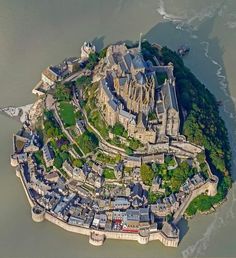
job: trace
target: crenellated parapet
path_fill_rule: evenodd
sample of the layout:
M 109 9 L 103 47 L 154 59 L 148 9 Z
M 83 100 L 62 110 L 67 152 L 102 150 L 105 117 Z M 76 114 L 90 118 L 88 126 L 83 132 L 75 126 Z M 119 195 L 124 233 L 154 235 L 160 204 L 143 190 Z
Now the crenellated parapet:
M 105 235 L 103 234 L 99 234 L 95 232 L 91 232 L 89 238 L 89 243 L 95 246 L 99 246 L 103 245 L 103 244 L 105 240 Z
M 40 206 L 36 205 L 32 207 L 31 210 L 32 218 L 34 222 L 40 222 L 44 221 L 45 215 L 45 209 Z
M 139 244 L 146 244 L 150 241 L 149 240 L 150 233 L 146 231 L 141 231 L 138 236 L 138 239 L 137 240 Z

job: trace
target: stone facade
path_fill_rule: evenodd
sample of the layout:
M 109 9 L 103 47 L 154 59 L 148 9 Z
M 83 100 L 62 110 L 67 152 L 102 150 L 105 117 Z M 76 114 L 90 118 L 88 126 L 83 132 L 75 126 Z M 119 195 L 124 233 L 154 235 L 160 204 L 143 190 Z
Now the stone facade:
M 143 57 L 138 48 L 133 48 L 129 49 L 123 44 L 116 44 L 108 47 L 105 60 L 100 72 L 101 77 L 98 97 L 98 101 L 102 113 L 106 121 L 110 126 L 114 126 L 117 122 L 121 123 L 128 132 L 128 135 L 139 140 L 143 143 L 156 143 L 159 137 L 168 136 L 177 136 L 179 132 L 179 115 L 177 99 L 175 89 L 175 80 L 173 76 L 173 65 L 161 68 L 167 72 L 169 78 L 165 82 L 160 88 L 157 83 L 156 76 L 156 70 L 160 72 L 160 68 L 152 66 L 149 62 L 144 61 Z M 156 118 L 151 124 L 148 117 L 151 112 Z
M 77 71 L 79 67 L 79 59 L 76 57 L 69 57 L 62 61 L 60 64 L 52 66 L 52 65 L 48 67 L 42 72 L 41 76 L 41 80 L 45 86 L 52 86 L 57 82 L 59 82 L 66 78 L 69 75 Z
M 81 60 L 86 60 L 88 59 L 90 54 L 93 53 L 97 52 L 96 51 L 96 49 L 94 45 L 93 45 L 89 42 L 84 42 L 84 43 L 81 48 Z

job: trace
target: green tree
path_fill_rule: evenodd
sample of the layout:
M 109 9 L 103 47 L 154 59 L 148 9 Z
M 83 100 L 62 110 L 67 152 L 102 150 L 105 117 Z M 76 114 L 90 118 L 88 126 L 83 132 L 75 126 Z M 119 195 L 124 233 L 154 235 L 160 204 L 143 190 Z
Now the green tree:
M 132 138 L 130 139 L 129 140 L 129 147 L 133 149 L 134 150 L 138 149 L 139 147 L 143 146 L 139 140 Z
M 76 84 L 78 88 L 83 88 L 91 84 L 92 82 L 92 78 L 89 76 L 82 76 L 77 79 Z
M 197 155 L 197 159 L 200 164 L 205 163 L 205 161 L 206 157 L 204 152 L 202 152 Z
M 180 163 L 178 167 L 176 169 L 172 170 L 172 173 L 170 181 L 170 185 L 173 191 L 175 192 L 179 191 L 180 187 L 187 179 L 188 178 L 192 177 L 196 171 L 196 170 L 189 165 L 185 160 L 184 162 Z
M 84 153 L 88 153 L 93 151 L 97 148 L 98 144 L 99 143 L 97 138 L 95 134 L 91 132 L 87 131 L 86 132 L 79 136 L 78 139 L 78 143 L 80 147 L 83 151 Z
M 133 155 L 133 149 L 132 149 L 129 147 L 125 147 L 125 150 L 126 154 L 130 156 Z
M 125 130 L 124 126 L 120 123 L 118 122 L 116 123 L 115 124 L 112 129 L 112 131 L 115 135 L 122 136 Z
M 97 63 L 98 61 L 98 54 L 96 53 L 91 53 L 89 54 L 88 63 L 86 64 L 86 68 L 90 70 L 92 70 Z
M 80 167 L 82 167 L 84 163 L 83 160 L 79 159 L 76 159 L 72 162 L 73 166 L 78 167 L 82 168 Z
M 63 151 L 59 153 L 59 155 L 62 161 L 63 162 L 68 159 L 69 159 L 69 153 L 65 151 Z
M 145 164 L 142 164 L 140 169 L 142 181 L 145 183 L 143 184 L 150 185 L 151 185 L 154 177 L 154 173 L 152 169 L 149 165 Z
M 60 169 L 62 166 L 63 162 L 62 158 L 58 155 L 54 158 L 54 166 L 58 169 Z
M 58 137 L 61 133 L 61 131 L 57 124 L 55 124 L 51 121 L 50 120 L 46 120 L 45 122 L 44 120 L 44 130 L 46 134 L 46 135 L 48 138 L 53 137 Z
M 99 53 L 99 58 L 101 59 L 106 57 L 107 48 L 103 48 Z
M 203 197 L 207 199 L 211 199 L 212 204 L 220 201 L 226 196 L 228 189 L 231 185 L 231 180 L 229 174 L 231 164 L 232 156 L 229 143 L 227 130 L 225 126 L 224 122 L 220 116 L 219 111 L 218 104 L 214 96 L 210 92 L 191 72 L 184 64 L 182 59 L 177 54 L 166 47 L 163 47 L 157 57 L 165 64 L 173 63 L 174 67 L 174 75 L 176 79 L 177 90 L 177 94 L 181 108 L 185 113 L 185 121 L 182 128 L 182 132 L 187 138 L 190 141 L 205 147 L 206 159 L 210 166 L 213 173 L 217 175 L 219 179 L 218 193 L 216 198 L 205 196 Z M 194 209 L 190 203 L 190 207 L 194 212 Z M 201 210 L 200 205 L 199 207 L 195 210 Z M 201 203 L 196 201 L 199 205 Z
M 58 101 L 70 101 L 72 96 L 71 95 L 71 90 L 63 85 L 63 84 L 60 83 L 56 85 L 55 92 L 55 97 L 57 100 Z

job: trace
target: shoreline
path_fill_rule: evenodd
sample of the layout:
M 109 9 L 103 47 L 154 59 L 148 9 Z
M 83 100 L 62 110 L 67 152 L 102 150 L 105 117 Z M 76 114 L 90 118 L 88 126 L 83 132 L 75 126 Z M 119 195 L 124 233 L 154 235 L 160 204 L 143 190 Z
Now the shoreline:
M 7 116 L 8 117 L 12 118 L 22 123 L 22 124 L 26 121 L 28 116 L 31 109 L 34 104 L 28 104 L 23 106 L 17 107 L 12 106 L 1 108 L 0 109 L 0 113 Z
M 195 216 L 200 215 L 207 215 L 215 213 L 219 207 L 220 207 L 228 200 L 227 195 L 222 201 L 218 203 L 213 206 L 207 211 L 199 212 L 199 211 L 195 214 L 191 216 L 185 215 L 184 218 L 185 219 L 188 221 L 189 221 L 195 218 Z
M 212 174 L 210 167 L 205 158 L 204 163 L 207 163 L 207 177 L 201 177 L 198 166 L 196 174 L 193 178 L 189 178 L 181 185 L 183 194 L 182 199 L 175 199 L 178 193 L 173 193 L 173 199 L 166 199 L 165 202 L 171 202 L 171 207 L 157 209 L 160 202 L 155 206 L 151 207 L 150 203 L 144 203 L 145 199 L 142 199 L 144 194 L 140 197 L 138 193 L 136 193 L 141 201 L 141 205 L 131 203 L 135 214 L 137 207 L 142 207 L 146 209 L 143 213 L 148 214 L 146 219 L 137 225 L 137 218 L 133 216 L 131 224 L 123 224 L 123 218 L 115 217 L 114 222 L 111 213 L 111 207 L 104 209 L 105 213 L 106 219 L 100 218 L 99 209 L 91 202 L 87 208 L 86 214 L 91 211 L 92 215 L 88 215 L 89 221 L 85 222 L 78 216 L 77 221 L 73 216 L 74 212 L 69 213 L 65 203 L 69 203 L 73 199 L 73 205 L 77 205 L 74 200 L 75 193 L 69 188 L 65 189 L 69 192 L 64 193 L 64 189 L 59 188 L 60 192 L 56 192 L 55 199 L 59 199 L 57 209 L 49 203 L 50 195 L 47 189 L 53 189 L 47 180 L 46 185 L 44 189 L 37 188 L 36 193 L 39 193 L 39 197 L 35 196 L 32 185 L 36 183 L 35 179 L 43 182 L 43 180 L 34 178 L 34 180 L 28 179 L 36 175 L 37 164 L 33 160 L 33 154 L 41 148 L 38 144 L 34 134 L 31 138 L 21 142 L 28 142 L 23 154 L 15 152 L 12 156 L 11 162 L 12 166 L 17 166 L 16 173 L 21 180 L 26 194 L 31 207 L 32 219 L 36 222 L 41 222 L 45 219 L 67 231 L 89 236 L 89 243 L 97 246 L 102 245 L 105 239 L 134 240 L 141 244 L 146 244 L 150 241 L 154 240 L 158 240 L 166 246 L 177 247 L 179 243 L 179 229 L 177 225 L 180 220 L 185 214 L 187 208 L 194 198 L 202 194 L 206 194 L 209 196 L 215 196 L 217 193 L 218 177 Z M 154 156 L 160 152 L 164 155 L 167 153 L 183 159 L 190 158 L 197 163 L 197 154 L 204 152 L 204 147 L 193 143 L 189 142 L 186 137 L 181 135 L 179 129 L 179 113 L 178 102 L 174 113 L 177 117 L 174 126 L 178 133 L 176 137 L 172 137 L 168 134 L 175 134 L 171 131 L 166 133 L 166 139 L 169 141 L 159 142 L 151 137 L 153 136 L 157 137 L 157 131 L 153 131 L 151 135 L 141 132 L 142 133 L 139 137 L 143 142 L 147 142 L 147 148 L 144 153 L 148 153 L 148 158 L 141 156 L 143 152 L 137 153 L 140 155 L 138 165 L 136 160 L 130 159 L 131 167 L 141 167 L 141 164 L 151 163 L 155 161 Z M 53 106 L 49 106 L 50 98 L 43 99 L 38 92 L 41 82 L 39 82 L 32 91 L 32 92 L 38 96 L 38 100 L 34 104 L 26 105 L 23 110 L 23 107 L 15 108 L 6 108 L 5 113 L 12 117 L 17 117 L 28 119 L 27 124 L 21 121 L 26 128 L 32 135 L 35 128 L 36 119 L 33 124 L 33 119 L 40 116 L 35 112 L 41 109 L 40 113 L 43 113 L 43 103 L 50 110 L 54 110 L 56 115 L 56 119 L 63 132 L 67 133 L 60 117 L 57 112 L 57 105 Z M 85 117 L 86 128 L 88 127 L 99 136 L 99 146 L 108 153 L 115 149 L 115 154 L 120 154 L 123 150 L 105 141 L 98 130 L 94 126 L 89 123 L 86 113 L 84 113 L 77 99 L 77 93 L 74 84 L 72 87 L 72 100 L 70 100 L 75 107 L 82 112 Z M 168 76 L 163 87 L 166 85 L 169 87 L 169 97 L 171 88 L 176 95 L 175 88 L 175 78 L 173 74 L 174 65 L 169 63 L 168 65 L 154 66 L 153 71 L 166 72 Z M 102 84 L 100 96 L 102 103 L 107 101 L 106 98 L 113 94 L 107 84 Z M 48 161 L 47 167 L 52 167 L 54 160 L 53 154 L 51 155 L 47 143 L 43 150 L 44 160 Z M 97 172 L 99 174 L 97 183 L 98 189 L 102 188 L 102 176 L 96 171 L 97 167 L 95 166 L 93 173 Z M 50 85 L 43 71 L 42 77 L 49 90 L 57 84 Z M 166 212 L 173 215 L 173 220 L 168 220 L 167 215 L 163 215 L 162 209 L 166 208 Z M 199 213 L 203 214 L 208 214 L 214 212 L 218 205 L 216 205 L 208 211 Z M 134 119 L 134 124 L 127 125 L 127 129 L 132 133 L 133 127 L 136 123 Z M 89 192 L 89 190 L 81 188 L 79 191 L 82 196 L 86 195 L 83 190 Z M 75 142 L 69 133 L 67 136 L 71 144 Z M 70 76 L 61 82 L 69 82 L 74 74 Z M 116 220 L 121 220 L 120 227 L 117 227 Z M 64 200 L 64 195 L 69 195 L 71 199 Z M 72 171 L 63 164 L 62 169 Z M 154 216 L 158 216 L 161 222 L 154 220 Z M 30 170 L 25 169 L 24 165 L 31 166 Z M 126 208 L 119 208 L 119 212 L 125 210 L 129 210 Z M 117 118 L 116 110 L 111 114 Z M 168 130 L 167 124 L 163 123 L 165 130 Z M 108 221 L 106 228 L 103 220 Z M 194 216 L 185 216 L 188 220 Z M 162 96 L 166 96 L 164 91 L 161 91 Z M 128 154 L 122 153 L 125 156 L 130 157 Z M 78 71 L 75 76 L 80 76 Z M 98 222 L 101 219 L 101 227 Z M 144 124 L 143 127 L 149 132 Z M 147 209 L 144 205 L 149 204 Z M 130 215 L 128 211 L 125 216 Z M 145 223 L 147 219 L 148 227 Z M 41 175 L 45 172 L 40 171 Z M 125 164 L 128 164 L 124 158 Z M 136 133 L 134 138 L 138 136 Z M 94 224 L 91 223 L 94 219 Z M 174 95 L 176 99 L 178 96 Z M 94 216 L 98 213 L 97 217 Z M 168 114 L 168 108 L 166 112 Z M 70 190 L 74 193 L 68 191 Z

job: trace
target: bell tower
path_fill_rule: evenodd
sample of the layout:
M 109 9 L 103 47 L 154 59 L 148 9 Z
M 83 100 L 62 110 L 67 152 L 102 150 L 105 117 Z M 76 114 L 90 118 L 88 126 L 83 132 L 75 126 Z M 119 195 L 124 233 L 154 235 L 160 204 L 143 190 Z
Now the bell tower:
M 141 49 L 142 37 L 142 33 L 140 33 L 139 40 L 138 49 L 139 53 L 141 53 Z

